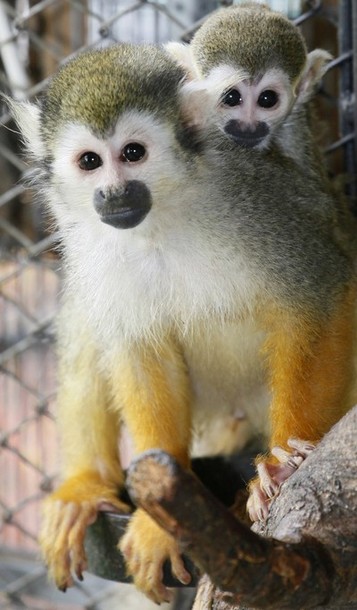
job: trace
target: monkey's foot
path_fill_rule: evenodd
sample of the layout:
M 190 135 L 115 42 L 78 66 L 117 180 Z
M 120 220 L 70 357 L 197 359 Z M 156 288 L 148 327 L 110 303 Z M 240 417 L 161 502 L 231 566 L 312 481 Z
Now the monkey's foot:
M 163 584 L 163 565 L 166 560 L 170 560 L 172 575 L 184 584 L 188 584 L 192 578 L 185 568 L 177 545 L 171 536 L 165 532 L 142 510 L 138 509 L 131 519 L 128 528 L 119 545 L 126 562 L 128 574 L 132 576 L 136 587 L 149 597 L 153 601 L 158 604 L 172 599 L 172 591 Z
M 268 460 L 260 461 L 257 465 L 258 476 L 250 485 L 250 495 L 247 504 L 247 508 L 249 516 L 252 521 L 263 521 L 267 518 L 270 501 L 279 493 L 282 483 L 288 479 L 296 470 L 311 452 L 315 449 L 315 445 L 309 442 L 298 439 L 290 439 L 286 442 L 292 450 L 291 452 L 287 451 L 280 447 L 276 447 L 272 448 L 271 453 L 279 462 L 272 462 Z
M 87 563 L 84 548 L 84 540 L 87 527 L 95 521 L 100 510 L 112 510 L 116 512 L 129 512 L 129 507 L 118 499 L 113 489 L 100 482 L 95 482 L 92 478 L 86 481 L 84 477 L 74 477 L 68 480 L 43 502 L 43 520 L 39 540 L 43 557 L 48 569 L 49 576 L 62 591 L 73 585 L 73 574 L 77 576 L 79 580 L 83 580 L 83 572 L 86 568 Z
M 315 444 L 304 440 L 290 438 L 287 442 L 288 446 L 294 451 L 289 452 L 278 446 L 271 449 L 271 454 L 277 458 L 281 465 L 278 477 L 280 484 L 284 482 L 301 464 L 315 448 Z M 288 468 L 294 469 L 290 472 L 286 470 L 286 477 L 284 470 L 284 465 Z

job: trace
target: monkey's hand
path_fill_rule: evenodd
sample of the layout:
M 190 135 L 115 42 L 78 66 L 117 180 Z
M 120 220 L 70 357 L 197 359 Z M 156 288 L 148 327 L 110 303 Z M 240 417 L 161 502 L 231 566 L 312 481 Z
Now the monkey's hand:
M 272 499 L 277 496 L 282 483 L 289 478 L 307 457 L 315 447 L 313 443 L 296 439 L 288 439 L 287 444 L 293 450 L 290 452 L 280 447 L 273 447 L 271 451 L 273 459 L 269 458 L 259 461 L 257 465 L 258 476 L 250 483 L 249 488 L 250 494 L 247 503 L 247 509 L 249 516 L 252 521 L 263 521 L 267 518 L 268 514 L 269 505 Z
M 120 550 L 125 558 L 128 572 L 133 578 L 135 585 L 153 601 L 159 603 L 172 600 L 172 593 L 163 583 L 163 565 L 166 560 L 170 560 L 172 575 L 184 584 L 188 584 L 192 578 L 185 568 L 177 545 L 172 537 L 165 532 L 142 510 L 138 509 L 132 517 L 127 530 L 120 543 Z
M 84 540 L 86 528 L 96 520 L 98 512 L 102 510 L 109 510 L 117 512 L 129 512 L 129 507 L 118 498 L 118 488 L 113 484 L 103 482 L 99 475 L 93 472 L 85 472 L 80 475 L 69 478 L 52 494 L 43 502 L 43 518 L 39 541 L 44 560 L 47 565 L 49 576 L 55 583 L 60 590 L 65 591 L 68 587 L 73 585 L 73 574 L 83 581 L 83 572 L 86 568 L 86 558 L 84 548 Z

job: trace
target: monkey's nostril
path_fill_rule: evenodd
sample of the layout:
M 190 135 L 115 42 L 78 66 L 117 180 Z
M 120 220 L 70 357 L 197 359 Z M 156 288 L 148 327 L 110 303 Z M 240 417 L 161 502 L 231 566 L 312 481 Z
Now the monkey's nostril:
M 99 196 L 103 199 L 105 199 L 105 196 L 104 191 L 100 190 L 99 191 Z

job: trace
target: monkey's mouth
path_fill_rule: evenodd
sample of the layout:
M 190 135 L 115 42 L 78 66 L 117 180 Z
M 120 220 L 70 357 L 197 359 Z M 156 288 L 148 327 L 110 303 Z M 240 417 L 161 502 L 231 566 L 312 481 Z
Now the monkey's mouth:
M 140 224 L 144 219 L 149 212 L 149 208 L 133 208 L 127 207 L 113 213 L 109 213 L 104 215 L 100 215 L 100 218 L 103 223 L 110 225 L 116 228 L 124 229 L 133 228 Z
M 242 129 L 239 122 L 234 120 L 230 120 L 224 127 L 224 131 L 238 144 L 245 147 L 250 148 L 254 147 L 262 143 L 269 133 L 269 128 L 266 123 L 262 122 L 258 123 L 257 127 L 253 130 L 247 129 Z

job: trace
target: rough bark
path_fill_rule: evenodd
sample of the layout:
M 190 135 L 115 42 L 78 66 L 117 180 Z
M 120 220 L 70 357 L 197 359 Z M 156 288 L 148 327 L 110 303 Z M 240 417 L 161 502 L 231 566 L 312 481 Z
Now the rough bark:
M 243 610 L 247 608 L 291 609 L 326 608 L 337 610 L 357 608 L 357 477 L 356 460 L 357 406 L 337 424 L 291 478 L 282 486 L 279 496 L 273 501 L 267 522 L 251 529 L 220 504 L 190 472 L 182 470 L 171 457 L 160 451 L 149 452 L 138 458 L 131 468 L 128 480 L 129 490 L 135 502 L 147 511 L 159 524 L 176 538 L 182 549 L 208 577 L 203 577 L 195 603 L 194 610 Z

